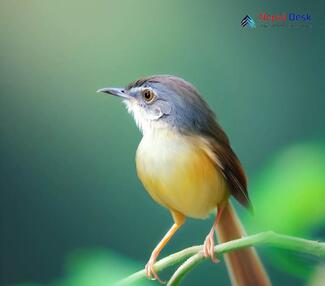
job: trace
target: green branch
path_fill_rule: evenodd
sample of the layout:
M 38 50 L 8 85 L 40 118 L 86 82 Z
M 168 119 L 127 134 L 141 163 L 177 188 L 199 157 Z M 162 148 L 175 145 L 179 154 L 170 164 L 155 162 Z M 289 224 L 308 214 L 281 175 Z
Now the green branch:
M 325 243 L 284 235 L 278 234 L 271 231 L 268 231 L 224 243 L 215 246 L 215 254 L 218 255 L 239 249 L 254 246 L 263 245 L 267 245 L 312 255 L 319 257 L 325 257 Z M 203 256 L 202 247 L 202 246 L 193 246 L 168 256 L 158 261 L 154 266 L 155 270 L 159 272 L 173 265 L 184 262 L 176 271 L 168 282 L 167 286 L 173 286 L 178 285 L 181 280 L 184 276 L 187 273 L 203 260 L 208 259 Z M 118 283 L 117 286 L 129 285 L 146 277 L 145 270 L 141 270 L 125 278 Z

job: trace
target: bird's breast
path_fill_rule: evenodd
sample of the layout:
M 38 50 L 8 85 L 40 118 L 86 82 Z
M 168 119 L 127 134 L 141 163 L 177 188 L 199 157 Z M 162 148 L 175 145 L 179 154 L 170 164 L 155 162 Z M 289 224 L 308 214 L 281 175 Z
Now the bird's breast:
M 207 216 L 227 195 L 226 185 L 223 178 L 213 162 L 205 150 L 207 148 L 198 137 L 184 135 L 171 131 L 160 130 L 156 132 L 145 134 L 137 150 L 136 157 L 137 173 L 145 188 L 154 200 L 171 210 L 175 210 L 189 217 L 202 218 Z

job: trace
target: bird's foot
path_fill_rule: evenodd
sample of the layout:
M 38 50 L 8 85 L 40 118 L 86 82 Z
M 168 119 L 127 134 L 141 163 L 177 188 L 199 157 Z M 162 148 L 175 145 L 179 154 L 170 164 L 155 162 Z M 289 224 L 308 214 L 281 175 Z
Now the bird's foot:
M 205 239 L 203 249 L 204 257 L 210 257 L 212 262 L 215 263 L 219 262 L 219 260 L 215 257 L 214 250 L 214 245 L 215 247 L 214 240 L 214 229 L 213 226 L 211 230 Z
M 158 275 L 154 269 L 154 267 L 153 267 L 156 261 L 158 255 L 157 255 L 154 253 L 153 252 L 148 262 L 145 267 L 146 275 L 148 279 L 152 280 L 156 280 L 162 284 L 165 284 L 166 282 L 160 279 Z

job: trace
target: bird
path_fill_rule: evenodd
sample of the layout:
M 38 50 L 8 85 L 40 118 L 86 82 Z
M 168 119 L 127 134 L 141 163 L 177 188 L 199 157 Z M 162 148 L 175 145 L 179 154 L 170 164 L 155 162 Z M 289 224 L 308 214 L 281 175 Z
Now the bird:
M 137 174 L 145 189 L 154 201 L 169 210 L 174 223 L 154 249 L 145 267 L 146 275 L 149 279 L 157 280 L 163 283 L 155 270 L 154 265 L 161 251 L 176 232 L 185 222 L 187 218 L 200 219 L 205 219 L 217 210 L 213 224 L 204 241 L 203 248 L 204 256 L 211 259 L 215 264 L 218 260 L 214 255 L 215 234 L 221 243 L 240 238 L 246 235 L 243 227 L 230 200 L 231 196 L 248 210 L 252 210 L 252 205 L 249 197 L 245 172 L 238 158 L 232 148 L 227 135 L 218 122 L 215 115 L 194 85 L 177 76 L 167 75 L 152 75 L 135 80 L 123 88 L 102 88 L 96 91 L 121 98 L 128 111 L 133 117 L 143 136 L 136 151 L 135 159 Z M 247 286 L 259 286 L 270 285 L 270 280 L 261 261 L 254 248 L 248 248 L 224 254 L 232 285 Z

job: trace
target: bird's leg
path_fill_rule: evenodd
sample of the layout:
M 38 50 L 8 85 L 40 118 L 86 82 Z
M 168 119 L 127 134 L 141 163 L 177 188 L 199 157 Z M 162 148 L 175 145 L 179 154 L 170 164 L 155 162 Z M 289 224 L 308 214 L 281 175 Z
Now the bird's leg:
M 154 269 L 154 265 L 156 261 L 158 256 L 161 251 L 171 238 L 182 225 L 185 221 L 185 217 L 183 215 L 176 213 L 172 212 L 173 217 L 175 222 L 173 225 L 163 238 L 158 244 L 153 251 L 148 262 L 145 267 L 146 272 L 146 276 L 150 279 L 159 281 L 160 283 L 164 284 L 165 282 L 160 279 L 158 275 Z
M 215 246 L 214 242 L 214 238 L 215 230 L 220 220 L 222 214 L 223 208 L 223 206 L 219 206 L 218 209 L 217 214 L 212 227 L 204 242 L 203 251 L 205 257 L 210 257 L 212 262 L 217 264 L 218 260 L 215 256 L 214 251 L 214 246 Z

